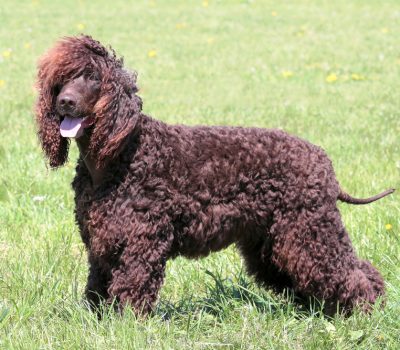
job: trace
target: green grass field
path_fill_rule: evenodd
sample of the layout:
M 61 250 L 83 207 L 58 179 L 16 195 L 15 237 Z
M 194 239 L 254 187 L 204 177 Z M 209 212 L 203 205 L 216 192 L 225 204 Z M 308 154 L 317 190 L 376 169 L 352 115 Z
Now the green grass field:
M 360 207 L 340 203 L 343 218 L 359 256 L 372 261 L 383 274 L 388 291 L 385 310 L 377 308 L 369 317 L 357 312 L 348 319 L 338 316 L 333 319 L 323 318 L 316 309 L 304 310 L 292 302 L 293 295 L 275 295 L 269 291 L 258 289 L 245 273 L 242 261 L 233 247 L 202 260 L 177 259 L 169 262 L 165 284 L 154 317 L 138 321 L 129 310 L 122 317 L 105 309 L 102 322 L 84 308 L 82 297 L 87 271 L 86 256 L 73 216 L 73 195 L 70 187 L 77 151 L 74 144 L 68 166 L 56 171 L 47 170 L 35 133 L 33 106 L 36 95 L 34 85 L 38 57 L 60 37 L 84 32 L 113 47 L 124 57 L 127 66 L 138 71 L 145 113 L 170 123 L 235 125 L 281 128 L 323 147 L 332 158 L 341 187 L 357 197 L 368 196 L 390 187 L 400 188 L 400 98 L 399 87 L 400 65 L 399 36 L 400 4 L 398 0 L 310 1 L 145 1 L 87 1 L 13 0 L 1 2 L 0 10 L 0 349 L 366 349 L 400 349 L 400 198 L 398 193 L 376 203 Z

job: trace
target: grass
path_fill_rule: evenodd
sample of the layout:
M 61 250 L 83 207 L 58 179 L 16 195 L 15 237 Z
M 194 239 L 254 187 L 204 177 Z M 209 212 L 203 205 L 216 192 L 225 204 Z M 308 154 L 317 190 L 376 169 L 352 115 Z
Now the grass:
M 244 272 L 239 256 L 233 247 L 197 262 L 179 259 L 169 262 L 166 281 L 154 317 L 138 321 L 130 311 L 121 317 L 105 309 L 102 322 L 86 310 L 81 300 L 87 272 L 86 257 L 73 217 L 73 201 L 70 187 L 77 151 L 73 146 L 68 165 L 56 172 L 47 170 L 36 138 L 33 117 L 35 67 L 38 57 L 61 36 L 85 32 L 112 46 L 123 55 L 127 66 L 138 71 L 145 112 L 169 123 L 204 124 L 224 124 L 282 128 L 323 147 L 331 157 L 342 187 L 356 196 L 366 196 L 390 187 L 400 187 L 400 131 L 398 78 L 400 74 L 400 56 L 398 48 L 400 5 L 397 0 L 311 1 L 136 1 L 134 5 L 126 1 L 10 1 L 0 4 L 0 349 L 381 349 L 398 349 L 400 321 L 400 202 L 398 194 L 367 206 L 340 205 L 343 219 L 359 255 L 372 261 L 383 274 L 388 291 L 385 310 L 377 309 L 368 317 L 357 312 L 348 319 L 338 316 L 330 320 L 320 315 L 317 308 L 307 310 L 296 307 L 292 295 L 280 296 L 258 288 Z

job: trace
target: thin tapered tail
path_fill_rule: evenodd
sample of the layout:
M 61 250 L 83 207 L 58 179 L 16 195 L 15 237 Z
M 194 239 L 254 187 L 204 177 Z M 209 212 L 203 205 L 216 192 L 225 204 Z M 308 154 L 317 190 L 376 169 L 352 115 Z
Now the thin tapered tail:
M 363 199 L 353 197 L 341 190 L 338 197 L 339 200 L 346 203 L 358 205 L 368 204 L 384 197 L 391 194 L 396 190 L 394 189 L 389 189 L 387 190 L 374 196 L 367 198 L 361 198 Z

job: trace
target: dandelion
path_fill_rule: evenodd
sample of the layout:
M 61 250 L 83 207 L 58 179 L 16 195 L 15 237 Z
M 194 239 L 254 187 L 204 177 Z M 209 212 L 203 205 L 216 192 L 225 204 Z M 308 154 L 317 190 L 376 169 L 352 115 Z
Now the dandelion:
M 12 52 L 12 50 L 10 49 L 6 49 L 8 50 L 4 50 L 2 54 L 4 58 L 9 58 L 11 56 Z
M 204 7 L 208 7 L 209 4 L 208 1 L 207 2 L 206 0 L 202 2 L 202 6 Z
M 149 58 L 153 58 L 157 56 L 157 51 L 155 50 L 152 50 L 148 51 L 148 56 Z
M 387 34 L 389 31 L 389 29 L 385 27 L 381 29 L 381 31 L 383 34 Z
M 389 223 L 385 225 L 385 228 L 387 231 L 392 230 L 392 225 Z
M 364 76 L 361 75 L 356 73 L 352 73 L 354 74 L 351 74 L 351 79 L 355 81 L 360 81 L 365 79 Z
M 338 79 L 337 75 L 334 73 L 329 74 L 326 78 L 326 82 L 331 83 L 336 82 Z
M 5 81 L 1 79 L 0 80 L 0 88 L 1 88 L 5 85 Z
M 31 47 L 31 43 L 27 42 L 25 43 L 24 44 L 24 48 L 26 49 L 30 49 Z
M 281 72 L 281 75 L 285 78 L 289 78 L 293 76 L 295 74 L 291 71 L 289 70 L 285 70 Z
M 277 16 L 277 12 L 276 11 L 272 11 L 271 14 L 274 18 L 275 17 Z
M 77 29 L 81 31 L 83 31 L 86 27 L 87 26 L 83 23 L 78 23 L 76 26 Z
M 213 37 L 209 37 L 207 40 L 207 43 L 210 44 L 214 43 L 215 39 Z
M 177 23 L 176 26 L 177 29 L 182 29 L 187 27 L 187 24 L 185 23 Z

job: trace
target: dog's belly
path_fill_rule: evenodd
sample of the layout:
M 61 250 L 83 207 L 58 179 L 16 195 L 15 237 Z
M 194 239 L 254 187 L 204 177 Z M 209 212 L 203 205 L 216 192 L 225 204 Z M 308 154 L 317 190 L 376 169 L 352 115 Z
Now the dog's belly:
M 196 213 L 193 213 L 192 219 L 185 223 L 178 222 L 176 226 L 173 250 L 172 256 L 182 255 L 191 258 L 203 257 L 208 255 L 209 253 L 221 250 L 236 242 L 246 235 L 256 234 L 255 226 L 266 226 L 264 231 L 266 235 L 269 219 L 267 214 L 265 218 L 254 219 L 254 216 L 247 215 L 245 211 L 237 206 L 232 204 L 220 204 L 216 205 L 211 205 Z M 259 224 L 255 224 L 257 220 Z
M 205 257 L 210 253 L 224 249 L 234 242 L 235 242 L 240 230 L 233 224 L 229 225 L 226 221 L 225 225 L 218 228 L 209 229 L 205 228 L 201 222 L 194 222 L 192 226 L 187 228 L 181 233 L 179 233 L 173 248 L 173 256 L 182 255 L 189 258 Z

